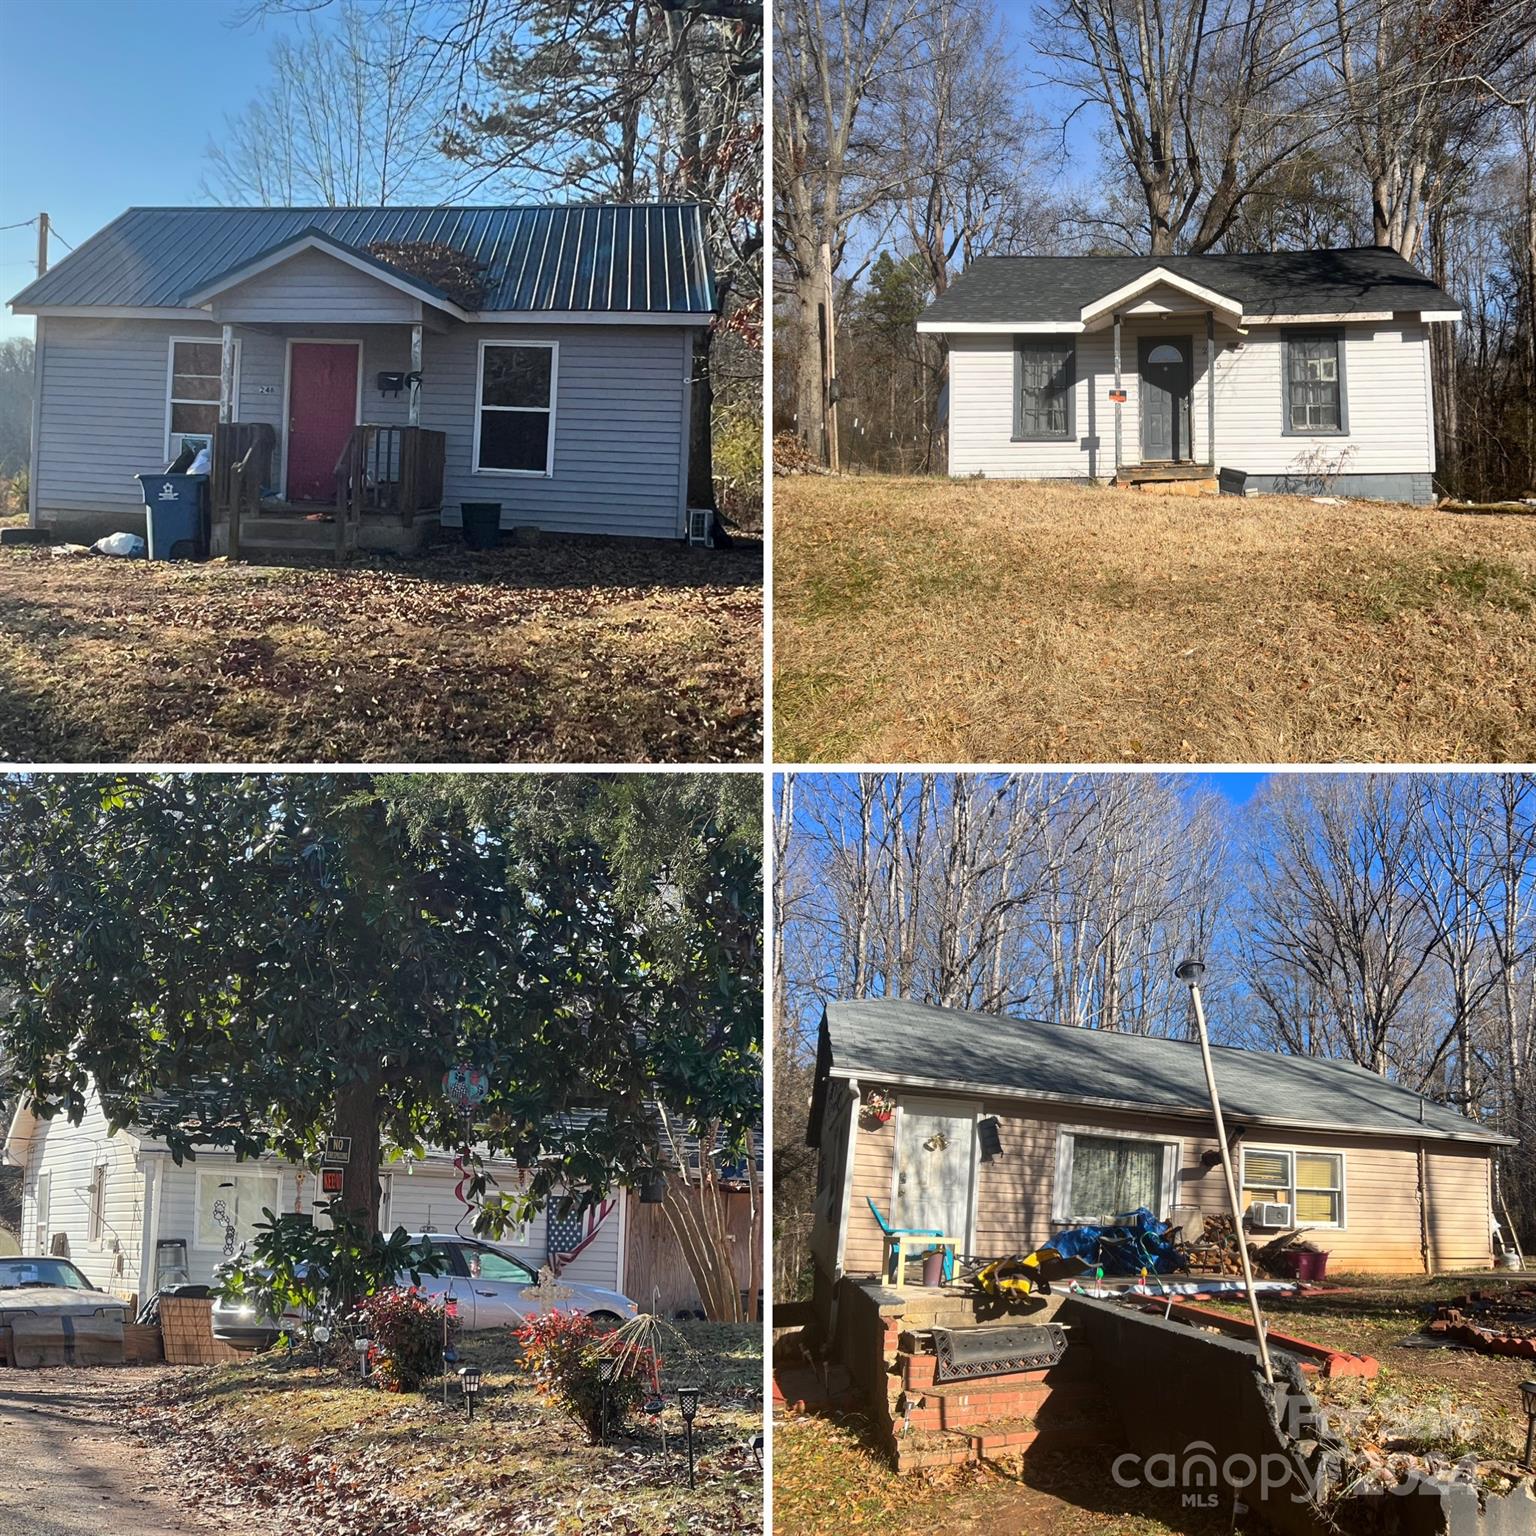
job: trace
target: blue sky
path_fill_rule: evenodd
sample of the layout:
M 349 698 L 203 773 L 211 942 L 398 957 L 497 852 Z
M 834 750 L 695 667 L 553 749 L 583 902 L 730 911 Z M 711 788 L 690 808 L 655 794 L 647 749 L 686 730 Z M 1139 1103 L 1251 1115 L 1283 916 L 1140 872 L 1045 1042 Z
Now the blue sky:
M 205 147 L 227 115 L 237 113 L 263 87 L 272 40 L 296 25 L 289 18 L 236 26 L 244 0 L 12 0 L 0 7 L 0 53 L 6 58 L 4 106 L 0 119 L 0 226 L 17 223 L 46 208 L 61 235 L 76 246 L 130 205 L 206 203 L 199 189 Z M 34 277 L 36 230 L 29 227 L 0 231 L 0 301 L 8 300 Z M 0 309 L 0 336 L 32 333 L 32 317 L 18 317 Z M 57 263 L 68 251 L 55 241 L 49 259 Z

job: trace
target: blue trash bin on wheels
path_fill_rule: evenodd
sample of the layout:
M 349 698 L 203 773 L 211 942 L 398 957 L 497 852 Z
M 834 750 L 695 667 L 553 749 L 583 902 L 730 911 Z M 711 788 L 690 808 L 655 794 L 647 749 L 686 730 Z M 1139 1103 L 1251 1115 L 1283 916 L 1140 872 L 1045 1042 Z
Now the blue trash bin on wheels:
M 137 474 L 142 487 L 146 514 L 148 556 L 152 561 L 184 558 L 206 559 L 209 551 L 208 475 L 160 474 Z

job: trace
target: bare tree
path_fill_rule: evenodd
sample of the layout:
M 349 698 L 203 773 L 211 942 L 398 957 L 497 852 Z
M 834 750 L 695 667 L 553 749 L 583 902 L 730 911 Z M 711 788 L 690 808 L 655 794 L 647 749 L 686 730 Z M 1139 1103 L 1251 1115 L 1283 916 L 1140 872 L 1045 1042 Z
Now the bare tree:
M 1210 251 L 1222 242 L 1246 196 L 1322 129 L 1298 103 L 1298 86 L 1312 62 L 1303 11 L 1286 0 L 1055 0 L 1038 11 L 1042 54 L 1057 65 L 1051 78 L 1103 112 L 1117 157 L 1130 174 L 1142 204 L 1141 233 L 1149 254 Z
M 442 60 L 419 42 L 416 0 L 379 10 L 347 2 L 337 8 L 333 25 L 309 14 L 301 19 L 296 37 L 275 42 L 270 55 L 271 80 L 265 92 L 225 122 L 223 137 L 208 144 L 204 191 L 222 202 L 272 205 L 356 206 L 436 199 L 451 188 L 454 167 L 435 148 L 439 127 L 451 99 Z
M 775 165 L 774 241 L 776 254 L 788 275 L 795 349 L 792 364 L 797 421 L 814 453 L 823 452 L 821 333 L 836 318 L 824 312 L 827 297 L 821 249 L 828 247 L 832 273 L 840 271 L 851 231 L 860 221 L 892 201 L 887 161 L 873 134 L 874 108 L 890 94 L 911 63 L 906 47 L 929 0 L 775 0 L 775 84 L 773 130 Z
M 1424 909 L 1416 879 L 1417 831 L 1400 777 L 1376 775 L 1299 776 L 1278 781 L 1264 796 L 1252 858 L 1252 893 L 1243 960 L 1248 986 L 1281 1041 L 1292 1045 L 1290 1006 L 1303 998 L 1313 1021 L 1322 1007 L 1321 1042 L 1329 1055 L 1340 1054 L 1384 1076 L 1394 1065 L 1394 1043 L 1422 1006 L 1422 979 L 1432 957 L 1437 934 Z

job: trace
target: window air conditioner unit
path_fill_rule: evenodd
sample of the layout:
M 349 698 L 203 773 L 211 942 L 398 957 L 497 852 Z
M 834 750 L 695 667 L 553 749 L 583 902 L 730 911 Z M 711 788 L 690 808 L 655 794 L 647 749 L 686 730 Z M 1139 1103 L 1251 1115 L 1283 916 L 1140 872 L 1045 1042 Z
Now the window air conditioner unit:
M 1255 1226 L 1267 1228 L 1286 1228 L 1293 1225 L 1293 1206 L 1288 1203 L 1266 1202 L 1255 1202 L 1249 1206 L 1249 1213 Z

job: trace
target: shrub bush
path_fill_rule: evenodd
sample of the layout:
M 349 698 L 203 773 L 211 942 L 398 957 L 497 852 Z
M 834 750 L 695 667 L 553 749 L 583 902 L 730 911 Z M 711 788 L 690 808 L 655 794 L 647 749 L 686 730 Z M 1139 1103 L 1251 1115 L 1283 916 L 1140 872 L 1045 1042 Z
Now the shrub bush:
M 532 1376 L 536 1392 L 551 1399 L 584 1428 L 590 1441 L 597 1442 L 604 1432 L 602 1404 L 604 1395 L 600 1365 L 607 1358 L 621 1359 L 621 1373 L 607 1386 L 608 1422 L 612 1427 L 642 1404 L 661 1360 L 648 1348 L 627 1349 L 615 1357 L 604 1348 L 615 1330 L 602 1330 L 586 1316 L 549 1313 L 527 1322 L 515 1333 L 522 1347 L 522 1367 Z
M 460 1326 L 457 1309 L 441 1297 L 427 1296 L 414 1287 L 384 1290 L 363 1299 L 356 1308 L 359 1321 L 371 1344 L 368 1357 L 381 1386 L 393 1392 L 415 1391 L 440 1372 L 446 1314 L 447 1342 L 452 1347 L 458 1336 Z

